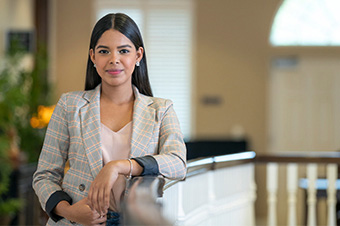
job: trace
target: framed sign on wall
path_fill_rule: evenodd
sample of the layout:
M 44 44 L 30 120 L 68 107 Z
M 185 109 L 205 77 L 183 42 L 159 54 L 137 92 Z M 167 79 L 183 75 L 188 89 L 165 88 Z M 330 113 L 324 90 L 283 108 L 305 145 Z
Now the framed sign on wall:
M 34 48 L 34 32 L 30 30 L 9 30 L 6 35 L 6 48 L 5 48 L 7 52 L 18 51 L 29 52 L 33 52 Z

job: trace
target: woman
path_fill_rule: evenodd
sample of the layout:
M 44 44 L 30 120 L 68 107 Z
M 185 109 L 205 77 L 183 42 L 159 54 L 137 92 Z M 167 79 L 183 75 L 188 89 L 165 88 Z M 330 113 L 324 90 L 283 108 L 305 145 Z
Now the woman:
M 99 225 L 105 222 L 109 225 L 118 225 L 120 208 L 119 204 L 125 187 L 125 177 L 144 175 L 160 175 L 172 179 L 181 179 L 185 177 L 186 171 L 186 151 L 178 121 L 170 100 L 152 97 L 152 93 L 148 77 L 145 50 L 140 32 L 136 24 L 126 14 L 108 14 L 99 20 L 92 31 L 87 68 L 85 91 L 63 94 L 60 99 L 50 120 L 41 154 L 39 159 L 38 168 L 34 175 L 33 186 L 43 208 L 50 217 L 47 225 L 71 225 L 75 222 L 86 225 Z M 68 159 L 70 167 L 64 176 L 64 165 Z

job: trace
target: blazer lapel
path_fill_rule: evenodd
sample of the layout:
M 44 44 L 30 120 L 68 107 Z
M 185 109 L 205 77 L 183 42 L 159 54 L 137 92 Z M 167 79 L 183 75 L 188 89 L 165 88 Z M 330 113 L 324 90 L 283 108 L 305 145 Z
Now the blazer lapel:
M 102 160 L 101 137 L 100 132 L 100 94 L 100 84 L 94 90 L 85 92 L 84 98 L 87 102 L 80 110 L 80 117 L 81 131 L 86 153 L 92 173 L 93 177 L 95 178 L 101 169 L 103 165 Z
M 143 95 L 139 94 L 137 87 L 133 87 L 135 96 L 134 110 L 133 117 L 133 126 L 131 142 L 131 150 L 130 157 L 136 157 L 143 156 L 147 154 L 149 141 L 151 140 L 153 133 L 154 124 L 155 120 L 155 109 L 149 106 L 153 103 L 152 99 Z

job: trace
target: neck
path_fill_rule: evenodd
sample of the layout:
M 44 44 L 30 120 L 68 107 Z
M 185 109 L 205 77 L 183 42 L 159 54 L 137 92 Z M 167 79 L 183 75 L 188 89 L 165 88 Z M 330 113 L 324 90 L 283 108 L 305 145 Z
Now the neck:
M 125 104 L 134 101 L 134 95 L 133 91 L 132 84 L 129 86 L 125 86 L 117 87 L 113 88 L 102 83 L 101 92 L 101 99 L 109 100 L 111 102 L 118 105 L 123 104 Z

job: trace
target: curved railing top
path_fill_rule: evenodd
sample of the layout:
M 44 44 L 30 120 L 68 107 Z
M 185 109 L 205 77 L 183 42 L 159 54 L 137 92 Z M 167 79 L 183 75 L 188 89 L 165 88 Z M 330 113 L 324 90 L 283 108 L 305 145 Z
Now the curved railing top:
M 202 171 L 202 169 L 209 170 L 220 168 L 237 165 L 250 162 L 254 160 L 256 155 L 255 152 L 251 151 L 246 151 L 248 152 L 244 152 L 232 154 L 208 157 L 208 158 L 195 159 L 188 161 L 187 168 L 187 177 L 189 177 L 193 176 Z
M 157 197 L 161 197 L 164 190 L 180 181 L 168 181 L 166 185 L 164 186 L 166 180 L 162 177 L 150 176 L 144 176 L 142 177 L 135 177 L 131 180 L 127 182 L 127 188 L 123 204 L 122 203 L 123 225 L 171 225 L 166 218 L 162 215 L 160 206 L 157 203 Z M 243 152 L 241 153 L 231 154 L 197 159 L 188 161 L 187 168 L 188 172 L 186 177 L 190 177 L 214 169 L 237 165 L 253 161 L 255 157 L 255 152 Z
M 180 181 L 170 181 L 161 177 L 151 176 L 136 177 L 128 182 L 127 191 L 123 205 L 123 225 L 171 225 L 166 218 L 162 215 L 160 206 L 157 202 L 157 197 L 161 197 L 164 191 Z M 274 153 L 256 154 L 252 151 L 237 153 L 190 160 L 187 165 L 187 178 L 201 174 L 210 170 L 250 163 L 266 163 L 270 162 L 287 163 L 333 163 L 340 164 L 340 152 L 294 152 Z
M 187 173 L 186 178 L 188 178 L 207 172 L 207 171 L 221 168 L 244 164 L 247 163 L 253 162 L 255 158 L 256 154 L 256 153 L 252 151 L 248 151 L 246 152 L 242 152 L 238 153 L 207 157 L 194 159 L 188 161 L 187 166 Z M 180 181 L 178 180 L 166 180 L 166 185 L 165 183 L 164 190 L 165 190 L 177 183 Z
M 257 154 L 255 161 L 261 163 L 261 162 L 265 163 L 269 162 L 288 163 L 335 163 L 340 164 L 340 152 L 335 151 L 333 152 L 310 152 L 306 151 L 302 152 L 277 152 L 273 153 Z

